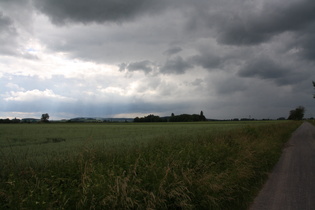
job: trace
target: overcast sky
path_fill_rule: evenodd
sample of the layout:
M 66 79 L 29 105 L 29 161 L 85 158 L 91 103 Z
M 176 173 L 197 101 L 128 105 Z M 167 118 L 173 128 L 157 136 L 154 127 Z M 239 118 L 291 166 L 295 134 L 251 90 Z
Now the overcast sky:
M 203 112 L 207 118 L 227 119 L 236 118 L 269 118 L 288 117 L 289 111 L 302 104 L 306 109 L 306 117 L 315 117 L 315 102 L 312 82 L 315 78 L 315 0 L 127 0 L 0 0 L 0 118 L 20 118 L 31 117 L 40 118 L 42 113 L 49 113 L 51 119 L 57 119 L 79 117 L 139 117 L 151 114 L 166 116 L 186 113 L 190 114 Z

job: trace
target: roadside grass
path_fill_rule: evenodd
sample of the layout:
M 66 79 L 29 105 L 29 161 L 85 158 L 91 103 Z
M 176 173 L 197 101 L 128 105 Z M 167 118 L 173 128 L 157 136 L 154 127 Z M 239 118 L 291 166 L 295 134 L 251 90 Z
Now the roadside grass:
M 308 120 L 308 122 L 315 126 L 315 120 Z
M 8 125 L 0 128 L 0 208 L 25 209 L 181 209 L 246 209 L 266 179 L 268 174 L 280 156 L 284 144 L 289 138 L 292 132 L 299 126 L 301 122 L 284 122 L 226 123 L 203 123 L 121 124 L 103 125 L 97 124 L 53 125 L 17 125 Z M 59 139 L 66 140 L 55 142 L 48 139 Z

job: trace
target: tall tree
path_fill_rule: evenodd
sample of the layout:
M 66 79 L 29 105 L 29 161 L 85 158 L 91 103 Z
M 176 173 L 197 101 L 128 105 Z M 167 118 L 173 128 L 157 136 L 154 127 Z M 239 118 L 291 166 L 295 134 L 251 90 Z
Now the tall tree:
M 41 122 L 50 122 L 48 121 L 49 117 L 49 114 L 47 113 L 43 114 L 42 113 Z
M 287 118 L 290 120 L 302 120 L 304 116 L 305 108 L 302 106 L 297 107 L 295 110 L 291 110 L 290 113 L 289 117 Z
M 200 113 L 200 120 L 202 121 L 206 121 L 206 117 L 204 115 L 202 110 Z
M 200 114 L 200 116 L 204 116 L 203 113 L 203 111 L 201 111 Z

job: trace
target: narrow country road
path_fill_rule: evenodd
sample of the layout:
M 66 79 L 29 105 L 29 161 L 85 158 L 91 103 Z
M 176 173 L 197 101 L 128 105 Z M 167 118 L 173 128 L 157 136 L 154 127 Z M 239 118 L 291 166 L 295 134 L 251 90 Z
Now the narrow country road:
M 268 180 L 250 208 L 252 210 L 314 210 L 315 208 L 315 127 L 309 123 L 305 122 L 292 134 L 291 138 L 288 142 L 279 161 L 270 175 Z

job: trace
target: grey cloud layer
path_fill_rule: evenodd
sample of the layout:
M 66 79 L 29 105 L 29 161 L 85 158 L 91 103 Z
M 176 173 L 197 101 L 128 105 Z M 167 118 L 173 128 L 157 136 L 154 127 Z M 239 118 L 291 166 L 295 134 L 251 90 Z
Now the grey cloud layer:
M 284 98 L 299 94 L 299 100 L 306 100 L 302 92 L 310 92 L 311 80 L 315 80 L 313 73 L 315 62 L 315 0 L 233 0 L 160 0 L 93 0 L 89 1 L 83 0 L 12 0 L 0 2 L 0 55 L 21 57 L 18 51 L 25 41 L 36 40 L 47 48 L 46 52 L 66 54 L 69 60 L 73 59 L 89 61 L 95 64 L 107 64 L 117 66 L 120 74 L 130 78 L 143 76 L 143 79 L 133 80 L 137 93 L 143 97 L 134 102 L 134 98 L 122 97 L 118 99 L 121 104 L 115 112 L 135 112 L 147 109 L 165 111 L 169 111 L 168 106 L 175 108 L 182 105 L 184 109 L 195 106 L 191 98 L 200 97 L 194 101 L 208 101 L 209 110 L 213 108 L 230 107 L 260 106 L 264 100 L 280 98 L 290 105 L 295 101 Z M 115 103 L 98 105 L 87 100 L 97 96 L 79 97 L 85 89 L 91 93 L 96 92 L 107 94 L 97 90 L 95 81 L 90 87 L 81 80 L 59 78 L 55 76 L 37 86 L 34 79 L 27 85 L 21 77 L 14 77 L 16 83 L 26 90 L 35 90 L 40 86 L 50 89 L 54 89 L 54 93 L 62 95 L 62 88 L 71 89 L 69 84 L 84 84 L 86 89 L 76 87 L 82 91 L 68 93 L 67 97 L 73 95 L 78 98 L 78 102 L 62 102 L 67 111 L 71 111 L 71 107 L 79 107 L 74 112 L 79 113 L 85 110 L 87 114 L 92 114 L 94 109 L 104 113 L 115 109 Z M 120 87 L 115 79 L 98 77 L 98 79 L 111 81 L 111 84 L 97 82 L 104 90 L 108 87 Z M 174 100 L 165 105 L 151 98 L 155 97 L 161 100 L 168 97 Z M 259 103 L 255 101 L 258 90 L 262 93 Z M 23 27 L 23 16 L 28 20 Z M 181 103 L 182 98 L 185 98 L 187 105 Z M 150 98 L 145 90 L 150 90 Z M 253 87 L 256 83 L 262 87 Z M 3 56 L 0 61 L 6 61 Z M 14 107 L 13 101 L 9 107 Z M 58 87 L 53 86 L 56 81 Z M 123 100 L 130 100 L 129 104 Z M 122 91 L 128 91 L 122 87 Z M 24 107 L 22 103 L 18 107 Z
M 14 48 L 17 44 L 16 39 L 18 35 L 18 34 L 15 27 L 14 28 L 13 22 L 10 18 L 6 16 L 0 11 L 0 46 L 1 44 L 0 53 L 3 54 L 15 54 L 14 49 Z
M 207 14 L 207 18 L 202 21 L 207 21 L 207 26 L 217 28 L 218 34 L 218 39 L 221 43 L 235 45 L 249 45 L 258 44 L 267 41 L 275 35 L 288 31 L 297 31 L 306 29 L 307 26 L 314 24 L 315 14 L 314 12 L 315 8 L 315 2 L 311 0 L 305 0 L 301 1 L 277 1 L 266 3 L 262 9 L 256 10 L 253 8 L 243 7 L 238 8 L 233 11 L 230 10 L 235 4 L 230 7 L 224 8 L 224 10 Z
M 49 16 L 54 23 L 59 24 L 64 24 L 68 22 L 77 22 L 86 23 L 95 22 L 99 23 L 108 22 L 117 22 L 126 21 L 134 18 L 141 14 L 154 13 L 161 10 L 164 6 L 166 1 L 142 0 L 130 0 L 126 1 L 122 0 L 103 0 L 105 1 L 93 0 L 88 1 L 82 0 L 73 1 L 71 0 L 34 0 L 36 7 L 41 11 Z
M 149 37 L 156 37 L 155 42 L 171 42 L 174 37 L 170 37 L 168 33 L 176 33 L 180 36 L 179 40 L 186 42 L 192 36 L 196 39 L 211 37 L 215 37 L 219 43 L 227 45 L 255 45 L 266 42 L 277 35 L 287 32 L 291 32 L 295 34 L 298 41 L 295 43 L 288 43 L 300 49 L 301 56 L 306 56 L 310 59 L 314 59 L 314 43 L 315 7 L 315 2 L 311 0 L 293 1 L 267 1 L 259 7 L 246 1 L 197 1 L 152 1 L 135 0 L 129 1 L 80 1 L 67 1 L 37 0 L 35 5 L 40 11 L 49 16 L 52 21 L 57 24 L 63 24 L 69 22 L 85 23 L 86 24 L 94 22 L 98 23 L 109 22 L 129 22 L 135 17 L 141 16 L 144 14 L 157 14 L 171 9 L 175 11 L 185 8 L 185 17 L 182 22 L 186 21 L 185 25 L 191 27 L 179 28 L 183 26 L 178 24 L 173 28 L 161 28 L 158 22 L 152 22 L 152 27 L 148 30 L 140 27 L 136 33 L 127 32 L 127 39 L 135 43 L 139 42 L 139 46 L 143 48 L 146 43 L 140 44 L 141 40 L 153 39 Z M 179 46 L 160 52 L 160 54 L 172 55 L 182 51 L 184 47 Z M 195 57 L 196 61 L 203 63 L 203 68 L 213 64 L 219 60 L 203 61 L 202 55 Z M 117 45 L 119 45 L 118 40 L 121 34 L 113 34 L 118 37 L 111 40 Z M 70 47 L 77 44 L 70 42 L 63 47 Z M 129 43 L 123 43 L 126 47 L 127 52 L 130 48 Z M 174 19 L 166 19 L 162 20 L 172 23 Z M 165 41 L 163 34 L 171 38 Z M 145 58 L 141 60 L 151 60 L 151 58 Z M 99 38 L 93 40 L 101 40 L 100 36 Z M 142 34 L 147 34 L 144 38 Z M 156 36 L 158 33 L 161 37 Z M 91 50 L 99 50 L 93 48 Z M 147 33 L 149 31 L 153 34 Z
M 181 47 L 175 46 L 177 47 L 173 47 L 165 51 L 164 54 L 169 56 L 172 55 L 176 54 L 182 51 L 183 49 Z
M 267 79 L 277 79 L 281 78 L 290 73 L 289 69 L 285 68 L 278 64 L 277 64 L 272 60 L 268 58 L 257 58 L 251 60 L 247 62 L 243 68 L 238 72 L 239 75 L 243 77 L 254 77 L 256 76 L 260 78 Z

